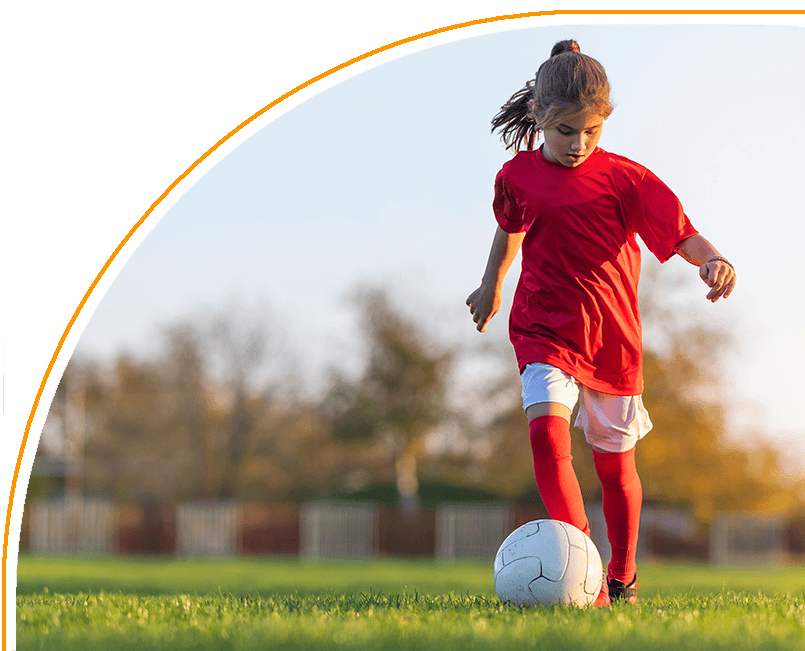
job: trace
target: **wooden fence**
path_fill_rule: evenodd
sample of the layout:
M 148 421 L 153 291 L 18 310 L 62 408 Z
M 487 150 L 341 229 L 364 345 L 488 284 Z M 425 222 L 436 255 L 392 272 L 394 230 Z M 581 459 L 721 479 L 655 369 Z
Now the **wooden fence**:
M 40 501 L 26 505 L 19 551 L 37 554 L 155 554 L 180 556 L 293 555 L 309 558 L 342 557 L 361 558 L 395 556 L 434 558 L 447 562 L 460 559 L 491 558 L 509 531 L 526 522 L 547 517 L 542 505 L 512 507 L 505 504 L 446 504 L 436 508 L 424 508 L 413 514 L 371 503 L 316 501 L 301 505 L 200 501 L 181 504 L 173 508 L 156 505 L 117 505 L 105 500 Z M 697 535 L 691 519 L 685 512 L 647 506 L 642 511 L 639 557 L 678 557 L 712 561 L 717 564 L 757 562 L 778 563 L 797 554 L 805 556 L 805 545 L 792 545 L 803 537 L 793 523 L 743 514 L 720 514 L 713 519 L 709 540 Z M 605 562 L 610 556 L 601 504 L 586 504 L 593 539 Z

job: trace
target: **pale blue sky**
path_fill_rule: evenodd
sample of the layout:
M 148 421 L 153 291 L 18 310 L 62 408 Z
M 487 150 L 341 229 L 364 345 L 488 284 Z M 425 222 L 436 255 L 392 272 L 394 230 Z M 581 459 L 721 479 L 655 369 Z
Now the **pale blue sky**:
M 568 26 L 509 31 L 451 43 L 401 58 L 341 83 L 275 120 L 230 155 L 184 195 L 135 252 L 103 300 L 77 346 L 76 355 L 108 360 L 122 350 L 146 355 L 161 327 L 235 304 L 265 320 L 298 359 L 309 384 L 329 364 L 354 367 L 360 354 L 356 313 L 344 299 L 360 282 L 392 285 L 404 311 L 445 341 L 477 343 L 485 336 L 475 332 L 463 301 L 481 277 L 495 225 L 490 208 L 494 175 L 509 155 L 489 130 L 489 121 L 500 105 L 532 75 L 558 39 L 572 37 L 604 64 L 611 79 L 616 108 L 606 125 L 599 145 L 648 166 L 677 193 L 694 225 L 736 264 L 739 287 L 728 301 L 710 305 L 694 268 L 676 258 L 663 267 L 664 274 L 687 273 L 692 290 L 683 294 L 687 303 L 700 306 L 710 328 L 731 331 L 738 343 L 726 367 L 732 388 L 734 434 L 753 425 L 804 450 L 805 431 L 797 408 L 805 350 L 801 343 L 805 313 L 798 291 L 800 244 L 805 234 L 799 188 L 805 169 L 801 156 L 805 143 L 801 120 L 805 33 L 801 28 L 722 26 Z M 491 324 L 488 338 L 506 338 L 506 314 L 500 314 Z M 514 266 L 507 282 L 507 298 L 511 297 L 517 273 Z

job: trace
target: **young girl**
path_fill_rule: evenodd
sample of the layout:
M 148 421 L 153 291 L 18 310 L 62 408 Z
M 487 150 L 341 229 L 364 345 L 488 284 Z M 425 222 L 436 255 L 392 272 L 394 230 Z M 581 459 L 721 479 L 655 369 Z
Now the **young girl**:
M 698 267 L 701 278 L 710 288 L 706 298 L 714 302 L 731 294 L 737 281 L 732 265 L 692 227 L 676 196 L 647 168 L 597 147 L 604 121 L 612 112 L 607 75 L 599 62 L 581 52 L 575 40 L 558 42 L 533 79 L 506 103 L 491 124 L 515 155 L 496 176 L 493 209 L 498 225 L 481 285 L 466 300 L 480 333 L 500 308 L 502 280 L 521 246 L 522 268 L 510 317 L 510 336 L 521 372 L 523 405 L 528 419 L 537 486 L 551 518 L 567 522 L 590 534 L 579 484 L 571 463 L 569 420 L 576 402 L 580 403 L 576 422 L 593 448 L 595 468 L 602 484 L 604 512 L 612 554 L 605 584 L 595 604 L 608 606 L 611 600 L 637 601 L 636 551 L 643 489 L 635 467 L 634 446 L 653 427 L 642 402 L 642 337 L 637 292 L 641 263 L 637 234 L 661 263 L 677 254 Z M 545 142 L 535 151 L 535 139 L 541 133 Z

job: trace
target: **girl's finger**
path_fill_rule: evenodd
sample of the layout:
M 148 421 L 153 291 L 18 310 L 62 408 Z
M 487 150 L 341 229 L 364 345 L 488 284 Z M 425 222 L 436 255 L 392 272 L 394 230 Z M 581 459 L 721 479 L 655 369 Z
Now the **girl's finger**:
M 714 284 L 711 290 L 708 294 L 707 298 L 714 302 L 721 297 L 726 298 L 732 290 L 735 279 L 734 275 L 730 278 L 730 274 L 725 274 L 720 277 L 719 281 Z
M 727 284 L 726 289 L 723 296 L 725 299 L 728 298 L 734 289 L 736 283 L 736 279 L 734 275 L 733 277 Z
M 724 265 L 717 265 L 713 275 L 714 286 L 721 287 L 725 286 L 727 282 L 730 273 L 730 269 Z
M 707 299 L 715 302 L 724 290 L 724 286 L 714 283 L 711 288 L 707 295 Z

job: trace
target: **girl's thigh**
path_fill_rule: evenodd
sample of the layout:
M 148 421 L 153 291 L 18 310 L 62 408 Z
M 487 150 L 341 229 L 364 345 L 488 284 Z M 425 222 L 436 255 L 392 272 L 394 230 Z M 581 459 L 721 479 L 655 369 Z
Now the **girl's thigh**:
M 579 385 L 575 379 L 560 369 L 547 364 L 537 363 L 528 364 L 521 375 L 523 406 L 529 422 L 535 418 L 548 415 L 559 416 L 569 421 L 571 413 L 579 397 Z

